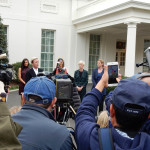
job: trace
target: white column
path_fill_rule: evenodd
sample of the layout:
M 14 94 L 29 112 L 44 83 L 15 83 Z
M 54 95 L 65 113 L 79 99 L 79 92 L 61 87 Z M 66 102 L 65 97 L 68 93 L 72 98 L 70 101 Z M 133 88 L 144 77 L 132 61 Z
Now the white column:
M 130 77 L 133 75 L 134 75 L 135 71 L 135 61 L 136 45 L 136 31 L 137 23 L 128 23 L 127 26 L 128 24 L 127 31 L 127 39 L 126 54 L 125 69 L 125 76 Z

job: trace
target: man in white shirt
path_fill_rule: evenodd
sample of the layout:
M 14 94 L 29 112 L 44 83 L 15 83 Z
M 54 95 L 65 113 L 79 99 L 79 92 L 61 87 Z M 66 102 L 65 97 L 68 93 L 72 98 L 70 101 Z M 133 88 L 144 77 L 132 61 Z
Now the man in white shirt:
M 31 61 L 32 67 L 26 74 L 26 84 L 32 77 L 36 77 L 39 72 L 43 72 L 43 69 L 37 67 L 39 67 L 39 61 L 37 57 L 32 57 Z

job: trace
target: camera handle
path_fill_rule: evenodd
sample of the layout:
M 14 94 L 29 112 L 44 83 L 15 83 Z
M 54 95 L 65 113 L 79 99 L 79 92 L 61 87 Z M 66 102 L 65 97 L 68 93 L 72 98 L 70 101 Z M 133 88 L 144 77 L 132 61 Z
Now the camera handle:
M 72 106 L 71 106 L 69 103 L 67 107 L 72 111 L 75 116 L 76 114 L 76 113 Z
M 149 67 L 150 66 L 146 63 L 148 62 L 142 62 L 144 63 L 136 64 L 136 67 L 143 66 Z

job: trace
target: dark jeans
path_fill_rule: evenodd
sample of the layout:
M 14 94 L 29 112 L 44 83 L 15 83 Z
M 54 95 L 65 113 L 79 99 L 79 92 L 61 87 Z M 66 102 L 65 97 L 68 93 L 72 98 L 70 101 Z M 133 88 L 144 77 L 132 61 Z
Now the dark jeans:
M 102 101 L 99 105 L 99 112 L 103 111 L 103 108 L 105 96 L 104 94 Z
M 82 100 L 86 93 L 86 87 L 85 87 L 80 91 L 78 91 L 78 92 L 80 96 L 81 101 L 82 103 Z

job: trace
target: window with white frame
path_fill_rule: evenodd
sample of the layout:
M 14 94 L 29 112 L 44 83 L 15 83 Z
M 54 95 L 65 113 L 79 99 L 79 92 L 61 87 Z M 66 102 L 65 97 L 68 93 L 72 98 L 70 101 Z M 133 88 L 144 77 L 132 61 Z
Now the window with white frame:
M 150 47 L 150 39 L 145 39 L 144 42 L 144 51 L 149 47 Z M 145 66 L 143 66 L 143 72 L 150 72 L 149 68 Z M 146 62 L 146 54 L 144 52 L 143 56 L 143 62 Z
M 92 34 L 90 36 L 90 40 L 89 55 L 89 65 L 88 69 L 89 75 L 93 75 L 92 74 L 93 69 L 97 67 L 97 61 L 99 58 L 100 44 L 100 35 L 96 35 Z
M 54 46 L 54 31 L 50 30 L 46 30 L 44 29 L 42 30 L 41 45 L 41 68 L 45 71 L 52 72 L 53 70 L 53 62 Z

